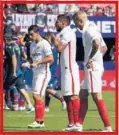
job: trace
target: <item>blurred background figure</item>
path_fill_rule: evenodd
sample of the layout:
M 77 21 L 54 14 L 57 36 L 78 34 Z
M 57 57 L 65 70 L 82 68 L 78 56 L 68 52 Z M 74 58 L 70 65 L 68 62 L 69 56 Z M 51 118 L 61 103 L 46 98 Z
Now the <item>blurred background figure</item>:
M 54 46 L 52 40 L 53 42 L 53 36 L 51 32 L 47 32 L 45 38 L 49 43 L 50 43 L 54 59 L 54 62 L 50 65 L 51 75 L 51 79 L 49 83 L 46 91 L 45 100 L 45 112 L 49 112 L 50 111 L 49 107 L 51 98 L 51 95 L 60 101 L 61 101 L 62 105 L 62 108 L 63 110 L 66 109 L 66 104 L 62 95 L 59 94 L 55 89 L 56 89 L 57 81 L 57 74 L 56 76 L 57 69 L 57 65 L 59 60 L 58 56 L 59 54 Z

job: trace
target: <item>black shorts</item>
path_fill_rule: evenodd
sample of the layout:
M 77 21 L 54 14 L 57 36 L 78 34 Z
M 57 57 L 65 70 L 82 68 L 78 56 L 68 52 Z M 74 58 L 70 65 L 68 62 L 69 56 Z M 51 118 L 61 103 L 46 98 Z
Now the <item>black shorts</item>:
M 10 76 L 6 77 L 6 79 L 4 81 L 4 86 L 3 86 L 5 90 L 9 90 L 14 88 L 12 87 L 16 87 L 18 90 L 23 89 L 25 88 L 25 84 L 21 76 L 16 77 L 12 76 Z

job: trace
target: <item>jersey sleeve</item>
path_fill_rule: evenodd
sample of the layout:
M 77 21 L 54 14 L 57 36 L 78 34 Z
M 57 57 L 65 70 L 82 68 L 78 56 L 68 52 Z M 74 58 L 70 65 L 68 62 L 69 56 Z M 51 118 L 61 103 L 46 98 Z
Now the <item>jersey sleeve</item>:
M 91 42 L 92 42 L 96 39 L 99 39 L 97 40 L 101 41 L 101 34 L 96 28 L 90 27 L 87 32 Z
M 61 35 L 60 36 L 60 37 L 62 44 L 66 46 L 67 44 L 68 46 L 68 42 L 69 43 L 71 39 L 70 38 L 71 36 L 69 34 L 65 33 Z
M 45 40 L 43 48 L 44 50 L 45 56 L 52 55 L 51 45 L 46 41 Z
M 9 46 L 9 49 L 11 56 L 15 55 L 15 46 L 11 46 L 10 48 Z

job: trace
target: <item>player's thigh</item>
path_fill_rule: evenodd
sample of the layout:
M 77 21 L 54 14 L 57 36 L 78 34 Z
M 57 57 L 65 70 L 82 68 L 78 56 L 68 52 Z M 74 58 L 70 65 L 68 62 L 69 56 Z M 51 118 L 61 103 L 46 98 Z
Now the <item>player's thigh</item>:
M 87 74 L 86 78 L 87 77 L 86 81 L 87 83 L 87 87 L 89 91 L 89 93 L 97 93 L 102 91 L 102 78 L 103 72 L 101 71 L 88 71 Z
M 79 95 L 80 99 L 87 99 L 89 94 L 87 89 L 81 89 Z
M 22 77 L 19 77 L 18 80 L 17 80 L 15 85 L 18 90 L 24 89 L 25 91 L 25 84 Z
M 3 84 L 4 89 L 11 89 L 15 86 L 18 79 L 18 77 L 15 77 L 12 75 L 9 76 L 8 75 L 4 81 L 4 86 Z
M 37 95 L 44 96 L 46 88 L 47 88 L 49 81 L 51 77 L 50 78 L 50 74 L 47 75 L 47 76 L 44 74 L 38 74 L 37 76 L 33 76 L 32 84 L 33 94 Z
M 73 74 L 69 73 L 64 73 L 62 77 L 61 75 L 61 88 L 64 96 L 73 95 L 79 95 L 80 88 L 80 84 L 79 73 L 77 76 L 77 73 L 71 73 Z

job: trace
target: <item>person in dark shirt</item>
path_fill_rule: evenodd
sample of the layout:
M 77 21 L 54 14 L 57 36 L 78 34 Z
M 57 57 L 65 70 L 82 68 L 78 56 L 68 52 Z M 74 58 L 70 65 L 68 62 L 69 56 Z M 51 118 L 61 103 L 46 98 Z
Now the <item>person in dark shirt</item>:
M 16 44 L 14 40 L 15 38 L 10 35 L 8 36 L 7 34 L 7 37 L 5 37 L 6 42 L 5 53 L 4 70 L 5 68 L 6 76 L 4 82 L 4 89 L 7 91 L 13 89 L 15 87 L 17 88 L 24 97 L 25 98 L 27 105 L 28 103 L 28 108 L 30 111 L 34 110 L 34 108 L 31 103 L 30 100 L 28 93 L 25 90 L 25 85 L 23 79 L 21 77 L 20 60 L 21 62 L 21 54 L 19 46 Z

